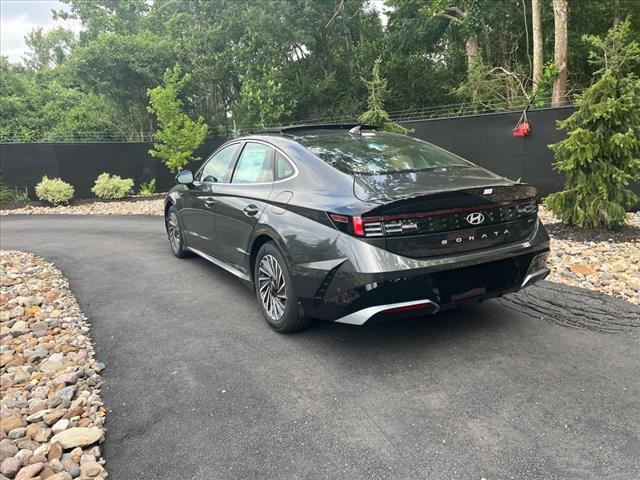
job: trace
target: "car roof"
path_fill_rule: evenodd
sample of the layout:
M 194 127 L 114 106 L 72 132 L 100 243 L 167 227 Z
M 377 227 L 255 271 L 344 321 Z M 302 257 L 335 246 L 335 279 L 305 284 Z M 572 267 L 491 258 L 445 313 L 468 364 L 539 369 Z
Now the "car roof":
M 268 128 L 254 133 L 259 134 L 278 134 L 292 136 L 298 136 L 312 132 L 316 133 L 323 132 L 340 131 L 344 132 L 345 130 L 349 131 L 355 128 L 359 130 L 377 130 L 377 127 L 361 123 L 335 123 L 333 124 L 314 124 L 292 125 Z
M 269 139 L 279 138 L 298 143 L 298 141 L 310 137 L 316 138 L 321 137 L 328 139 L 332 137 L 337 140 L 346 136 L 356 139 L 364 133 L 378 135 L 386 135 L 390 133 L 379 130 L 376 126 L 359 123 L 342 123 L 340 124 L 320 124 L 298 125 L 266 129 L 255 133 L 254 136 L 260 135 Z

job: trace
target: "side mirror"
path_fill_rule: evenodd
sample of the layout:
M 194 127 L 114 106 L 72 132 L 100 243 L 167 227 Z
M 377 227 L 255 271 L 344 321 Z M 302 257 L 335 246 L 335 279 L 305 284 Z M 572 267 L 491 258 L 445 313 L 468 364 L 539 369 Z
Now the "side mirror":
M 194 179 L 193 174 L 190 170 L 184 170 L 179 173 L 178 173 L 176 177 L 176 181 L 181 184 L 189 185 L 193 183 Z

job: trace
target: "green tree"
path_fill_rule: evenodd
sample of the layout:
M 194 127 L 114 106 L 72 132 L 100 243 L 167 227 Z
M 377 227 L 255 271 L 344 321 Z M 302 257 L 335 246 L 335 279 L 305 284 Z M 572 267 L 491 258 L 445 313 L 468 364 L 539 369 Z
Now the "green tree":
M 467 58 L 467 65 L 470 71 L 476 65 L 480 58 L 478 39 L 478 33 L 481 15 L 481 9 L 480 0 L 431 0 L 425 9 L 429 15 L 436 17 L 445 19 L 458 26 L 465 40 L 465 51 Z
M 386 89 L 387 81 L 380 74 L 380 67 L 383 59 L 379 58 L 375 60 L 372 71 L 372 80 L 366 82 L 368 87 L 369 95 L 367 105 L 369 109 L 359 117 L 360 121 L 366 124 L 376 126 L 381 129 L 386 131 L 404 134 L 410 133 L 410 130 L 397 123 L 393 122 L 384 108 L 383 99 Z
M 186 166 L 190 160 L 196 160 L 193 156 L 196 149 L 204 142 L 208 129 L 203 117 L 199 117 L 196 121 L 191 120 L 187 114 L 182 111 L 183 103 L 179 96 L 191 78 L 189 74 L 182 76 L 180 65 L 175 65 L 173 69 L 166 69 L 164 76 L 164 84 L 147 91 L 150 99 L 148 110 L 156 115 L 158 127 L 155 137 L 154 149 L 148 151 L 151 155 L 161 159 L 170 170 L 178 172 Z
M 46 33 L 42 28 L 37 28 L 30 32 L 25 38 L 25 43 L 30 48 L 25 62 L 27 66 L 36 70 L 41 70 L 45 68 L 61 65 L 69 55 L 74 44 L 75 40 L 73 32 L 62 27 L 58 27 Z
M 295 99 L 285 91 L 276 71 L 265 75 L 260 81 L 250 77 L 244 80 L 240 93 L 240 101 L 237 110 L 242 123 L 260 128 L 285 122 L 290 116 L 295 105 Z
M 128 140 L 145 140 L 153 128 L 152 119 L 147 110 L 147 91 L 162 82 L 164 70 L 175 64 L 173 46 L 167 38 L 148 31 L 133 35 L 124 35 L 112 33 L 104 33 L 79 46 L 64 67 L 66 79 L 78 85 L 83 91 L 106 97 L 112 105 L 117 123 Z
M 640 80 L 637 74 L 640 63 L 640 46 L 632 33 L 629 21 L 621 23 L 604 37 L 585 36 L 585 40 L 593 46 L 589 61 L 597 68 L 597 79 L 578 100 L 577 111 L 564 121 L 558 122 L 559 127 L 568 130 L 568 138 L 550 146 L 556 155 L 555 168 L 567 175 L 564 191 L 550 195 L 547 199 L 548 207 L 561 219 L 582 228 L 591 228 L 602 226 L 610 229 L 623 225 L 626 220 L 626 211 L 638 202 L 638 197 L 629 188 L 629 182 L 640 180 Z
M 46 68 L 36 73 L 19 65 L 13 65 L 7 61 L 5 57 L 0 57 L 0 133 L 0 140 L 5 141 L 35 142 L 40 141 L 61 141 L 121 138 L 118 125 L 112 120 L 115 116 L 112 103 L 103 96 L 85 92 L 76 86 L 69 86 L 58 70 Z
M 387 111 L 422 109 L 425 115 L 499 110 L 523 104 L 523 91 L 532 92 L 530 0 L 384 0 L 388 23 L 385 29 L 371 0 L 151 0 L 61 0 L 69 6 L 68 12 L 54 12 L 55 17 L 80 19 L 83 29 L 76 35 L 61 29 L 48 32 L 34 30 L 27 39 L 30 49 L 22 64 L 0 63 L 0 134 L 5 140 L 148 139 L 154 127 L 154 119 L 147 109 L 147 90 L 162 83 L 164 70 L 177 64 L 192 77 L 182 93 L 183 111 L 192 118 L 203 116 L 213 131 L 228 135 L 233 125 L 270 124 L 291 121 L 324 121 L 353 118 L 366 109 L 367 85 L 359 79 L 369 78 L 375 58 L 382 57 L 380 74 L 391 87 L 383 99 Z M 580 38 L 585 34 L 604 35 L 616 18 L 630 17 L 632 32 L 640 38 L 640 1 L 581 0 L 568 2 L 568 97 L 590 85 L 595 68 L 587 62 L 587 48 Z M 540 0 L 544 62 L 551 62 L 554 45 L 552 0 Z M 541 105 L 548 103 L 544 89 L 536 96 Z

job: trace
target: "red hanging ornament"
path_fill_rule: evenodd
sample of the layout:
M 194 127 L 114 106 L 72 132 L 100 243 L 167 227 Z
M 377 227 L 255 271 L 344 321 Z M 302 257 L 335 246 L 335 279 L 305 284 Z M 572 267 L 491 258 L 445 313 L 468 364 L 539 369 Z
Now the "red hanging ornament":
M 512 136 L 517 137 L 525 137 L 530 135 L 531 129 L 530 125 L 526 122 L 522 122 L 517 125 L 512 131 Z
M 526 108 L 516 125 L 512 130 L 512 137 L 524 137 L 529 136 L 531 131 L 531 127 L 528 121 Z M 528 105 L 527 108 L 528 110 Z

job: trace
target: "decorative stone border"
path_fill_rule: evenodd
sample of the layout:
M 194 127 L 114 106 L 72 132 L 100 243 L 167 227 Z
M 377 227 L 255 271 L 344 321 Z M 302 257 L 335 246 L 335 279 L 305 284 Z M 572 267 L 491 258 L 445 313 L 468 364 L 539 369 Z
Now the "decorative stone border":
M 0 256 L 0 386 L 2 390 L 0 405 L 0 473 L 7 478 L 19 480 L 38 478 L 42 480 L 103 479 L 107 477 L 99 444 L 103 440 L 106 410 L 100 397 L 100 372 L 105 366 L 95 361 L 93 346 L 89 336 L 89 325 L 69 287 L 69 283 L 54 265 L 34 255 L 16 251 L 1 251 Z

